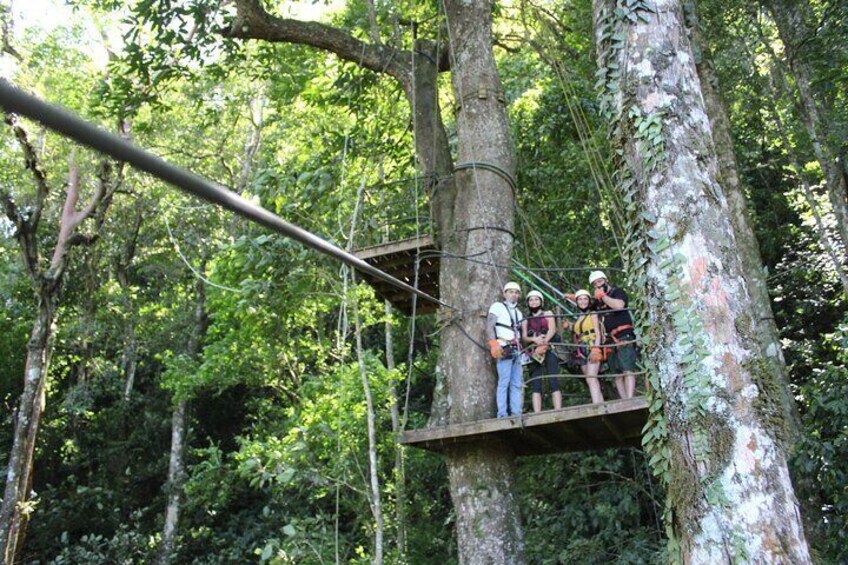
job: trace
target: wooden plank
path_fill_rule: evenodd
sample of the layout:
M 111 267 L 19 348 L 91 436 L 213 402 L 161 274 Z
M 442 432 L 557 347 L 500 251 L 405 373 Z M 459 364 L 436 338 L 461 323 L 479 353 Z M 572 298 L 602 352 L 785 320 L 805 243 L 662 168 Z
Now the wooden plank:
M 604 403 L 569 407 L 562 410 L 523 415 L 519 417 L 502 418 L 455 424 L 442 427 L 406 431 L 401 435 L 400 442 L 406 445 L 437 451 L 442 451 L 449 446 L 467 442 L 490 440 L 497 437 L 511 444 L 518 455 L 527 455 L 606 448 L 610 447 L 638 445 L 642 427 L 647 417 L 647 402 L 642 396 L 633 399 L 608 401 Z
M 384 270 L 390 269 L 405 272 L 414 273 L 416 255 L 414 250 L 408 253 L 395 253 L 388 255 L 375 256 L 364 260 L 374 266 Z M 426 258 L 419 261 L 419 272 L 432 272 L 438 269 L 439 265 L 439 261 L 433 258 Z
M 432 239 L 428 234 L 423 236 L 406 239 L 368 247 L 355 250 L 354 254 L 361 259 L 366 260 L 375 257 L 392 254 L 413 252 L 418 248 L 434 247 Z

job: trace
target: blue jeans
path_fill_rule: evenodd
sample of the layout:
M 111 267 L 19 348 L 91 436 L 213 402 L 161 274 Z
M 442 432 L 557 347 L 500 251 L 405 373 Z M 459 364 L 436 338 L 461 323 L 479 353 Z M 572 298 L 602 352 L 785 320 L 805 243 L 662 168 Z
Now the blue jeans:
M 523 406 L 523 369 L 519 354 L 510 358 L 500 359 L 496 363 L 498 378 L 497 391 L 496 395 L 497 407 L 497 417 L 503 417 L 521 415 Z M 509 402 L 507 406 L 507 399 Z

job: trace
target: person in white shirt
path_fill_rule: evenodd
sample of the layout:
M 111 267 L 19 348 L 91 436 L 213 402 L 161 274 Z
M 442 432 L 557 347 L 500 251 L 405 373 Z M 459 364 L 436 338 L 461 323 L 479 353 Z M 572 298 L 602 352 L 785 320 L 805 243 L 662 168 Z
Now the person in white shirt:
M 497 418 L 516 416 L 522 414 L 523 402 L 523 367 L 521 361 L 521 328 L 525 318 L 517 306 L 521 293 L 520 286 L 514 282 L 508 282 L 503 289 L 503 301 L 495 302 L 490 306 L 486 322 L 486 333 L 491 354 L 496 360 L 498 379 L 496 398 L 497 404 Z

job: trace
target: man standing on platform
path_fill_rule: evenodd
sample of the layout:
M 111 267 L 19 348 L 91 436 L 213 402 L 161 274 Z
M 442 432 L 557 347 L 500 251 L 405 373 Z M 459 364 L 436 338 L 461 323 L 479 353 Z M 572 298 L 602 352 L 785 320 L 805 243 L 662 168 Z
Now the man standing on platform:
M 589 281 L 594 288 L 594 296 L 596 300 L 595 308 L 603 320 L 604 332 L 606 336 L 605 349 L 609 371 L 615 375 L 615 385 L 620 398 L 633 398 L 635 390 L 635 374 L 637 367 L 636 339 L 634 331 L 632 318 L 628 309 L 628 296 L 624 290 L 610 285 L 606 276 L 602 271 L 594 271 L 590 274 Z
M 498 418 L 521 415 L 523 406 L 523 367 L 521 363 L 520 346 L 521 328 L 524 318 L 517 306 L 521 293 L 519 284 L 509 281 L 503 288 L 504 300 L 493 303 L 489 309 L 486 324 L 486 333 L 491 354 L 496 360 L 498 380 L 496 397 Z

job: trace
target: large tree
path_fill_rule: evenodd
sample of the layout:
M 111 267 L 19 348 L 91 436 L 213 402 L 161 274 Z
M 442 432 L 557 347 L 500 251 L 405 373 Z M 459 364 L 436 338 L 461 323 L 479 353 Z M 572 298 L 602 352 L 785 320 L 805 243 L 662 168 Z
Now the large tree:
M 432 212 L 442 250 L 460 257 L 484 255 L 486 264 L 458 261 L 441 261 L 440 286 L 442 300 L 467 312 L 483 312 L 499 294 L 507 270 L 494 265 L 508 265 L 512 253 L 514 202 L 514 152 L 492 49 L 492 6 L 488 1 L 445 3 L 450 48 L 417 38 L 412 53 L 378 43 L 365 43 L 338 29 L 322 24 L 277 18 L 265 12 L 256 0 L 237 1 L 238 15 L 229 32 L 234 37 L 298 43 L 324 49 L 368 69 L 391 76 L 401 85 L 414 114 L 416 153 L 425 177 L 440 179 L 431 184 Z M 490 442 L 451 451 L 447 456 L 452 496 L 457 511 L 459 548 L 463 563 L 522 562 L 524 551 L 518 512 L 513 487 L 514 457 L 508 446 Z M 458 319 L 442 333 L 439 370 L 447 391 L 448 414 L 435 419 L 435 423 L 472 421 L 492 417 L 494 402 L 491 361 L 469 341 L 457 324 L 466 326 L 482 340 L 482 325 L 478 317 Z M 448 66 L 442 59 L 449 53 L 454 98 L 458 108 L 459 170 L 454 178 L 452 160 L 438 104 L 437 73 Z
M 621 2 L 594 0 L 598 63 L 603 76 L 601 104 L 612 125 L 611 140 L 620 157 L 616 163 L 616 182 L 626 209 L 630 231 L 626 257 L 638 295 L 646 296 L 646 315 L 639 320 L 651 382 L 653 400 L 650 424 L 645 438 L 655 470 L 667 484 L 666 525 L 674 558 L 686 562 L 730 563 L 735 561 L 808 563 L 810 558 L 779 434 L 783 414 L 779 376 L 769 368 L 755 334 L 757 328 L 738 254 L 726 196 L 720 178 L 712 134 L 685 25 L 683 5 L 676 0 Z

